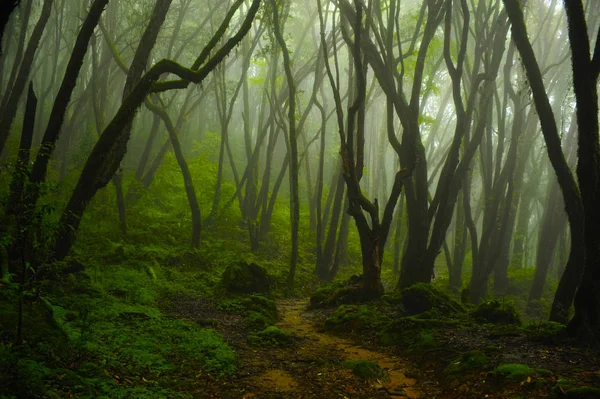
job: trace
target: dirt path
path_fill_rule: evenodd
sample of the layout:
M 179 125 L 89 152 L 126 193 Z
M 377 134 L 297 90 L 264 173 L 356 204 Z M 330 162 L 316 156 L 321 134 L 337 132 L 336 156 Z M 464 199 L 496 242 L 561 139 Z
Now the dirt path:
M 252 359 L 245 358 L 248 367 L 262 369 L 260 373 L 249 372 L 248 389 L 243 398 L 276 398 L 378 398 L 401 397 L 413 399 L 423 397 L 415 385 L 415 381 L 405 375 L 407 364 L 403 359 L 386 354 L 365 349 L 348 340 L 318 331 L 313 321 L 315 315 L 310 311 L 306 311 L 306 302 L 282 301 L 277 304 L 283 319 L 276 325 L 286 332 L 295 334 L 299 337 L 297 345 L 290 349 L 261 349 L 254 352 L 257 356 Z M 364 381 L 353 375 L 350 370 L 341 368 L 338 364 L 345 360 L 367 360 L 378 363 L 389 375 L 389 381 Z

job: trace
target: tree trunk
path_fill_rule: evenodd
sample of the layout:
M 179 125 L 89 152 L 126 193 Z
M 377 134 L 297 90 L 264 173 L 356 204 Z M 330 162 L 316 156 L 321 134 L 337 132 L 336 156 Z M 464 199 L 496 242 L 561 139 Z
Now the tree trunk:
M 573 83 L 577 103 L 578 141 L 578 155 L 577 174 L 585 217 L 584 232 L 585 254 L 585 266 L 580 284 L 575 297 L 575 315 L 568 327 L 570 334 L 591 338 L 597 342 L 600 338 L 600 231 L 597 227 L 600 223 L 600 211 L 598 204 L 600 197 L 600 137 L 598 115 L 598 77 L 600 73 L 600 44 L 598 39 L 592 60 L 590 57 L 590 45 L 583 6 L 580 0 L 564 0 L 567 15 L 569 39 L 572 57 Z M 600 38 L 600 29 L 596 37 Z

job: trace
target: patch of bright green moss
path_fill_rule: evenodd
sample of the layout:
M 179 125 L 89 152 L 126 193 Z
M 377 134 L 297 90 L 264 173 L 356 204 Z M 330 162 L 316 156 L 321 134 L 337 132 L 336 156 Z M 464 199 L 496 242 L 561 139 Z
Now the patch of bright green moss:
M 350 360 L 342 362 L 342 366 L 345 368 L 352 369 L 353 374 L 362 379 L 382 379 L 386 377 L 385 371 L 376 363 L 371 361 L 363 360 Z

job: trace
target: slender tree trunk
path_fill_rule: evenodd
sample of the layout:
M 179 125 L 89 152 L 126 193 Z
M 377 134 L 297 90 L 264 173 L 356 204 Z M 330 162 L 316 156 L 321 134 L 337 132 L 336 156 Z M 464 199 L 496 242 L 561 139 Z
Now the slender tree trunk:
M 289 175 L 290 181 L 290 206 L 291 236 L 292 244 L 290 260 L 290 269 L 287 283 L 289 291 L 293 293 L 295 275 L 298 259 L 298 241 L 299 219 L 299 208 L 300 204 L 299 200 L 298 183 L 299 170 L 295 115 L 296 111 L 295 99 L 296 91 L 290 64 L 290 56 L 284 39 L 282 33 L 277 6 L 275 0 L 271 0 L 271 4 L 273 8 L 274 33 L 283 55 L 283 63 L 289 92 L 288 103 L 289 143 L 290 163 Z

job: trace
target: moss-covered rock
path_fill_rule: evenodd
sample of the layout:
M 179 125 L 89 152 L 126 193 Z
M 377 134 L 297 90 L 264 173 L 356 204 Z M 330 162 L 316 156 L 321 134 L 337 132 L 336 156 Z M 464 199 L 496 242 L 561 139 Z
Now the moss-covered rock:
M 473 350 L 464 353 L 459 357 L 453 361 L 445 368 L 444 373 L 450 378 L 454 378 L 459 376 L 463 374 L 468 371 L 472 370 L 479 369 L 484 366 L 489 362 L 489 358 L 482 352 L 477 350 Z
M 464 307 L 446 294 L 434 288 L 431 284 L 418 283 L 403 290 L 401 294 L 403 306 L 409 315 L 413 315 L 434 309 L 446 314 L 450 314 L 465 313 Z
M 287 347 L 291 346 L 295 343 L 296 339 L 295 335 L 287 333 L 279 328 L 274 326 L 269 326 L 263 330 L 258 332 L 251 333 L 248 338 L 248 343 L 255 346 L 266 347 Z
M 386 372 L 376 363 L 371 361 L 363 360 L 350 360 L 342 362 L 342 366 L 345 368 L 351 369 L 354 375 L 362 379 L 384 379 L 386 376 Z
M 345 332 L 373 330 L 378 330 L 384 325 L 389 322 L 389 318 L 377 310 L 374 306 L 364 305 L 343 305 L 336 309 L 335 313 L 325 321 L 325 328 L 330 331 Z
M 475 310 L 471 312 L 471 316 L 480 322 L 513 325 L 521 325 L 521 321 L 519 315 L 516 310 L 512 305 L 494 300 L 490 301 L 484 302 L 477 306 Z
M 222 274 L 221 279 L 221 284 L 224 289 L 233 294 L 247 294 L 260 293 L 265 294 L 270 292 L 271 287 L 273 280 L 265 269 L 253 263 L 237 262 L 228 266 Z

